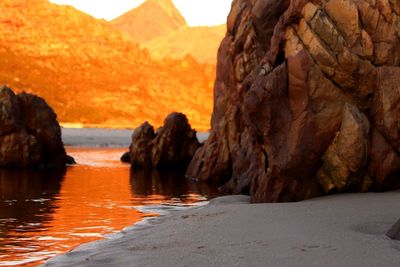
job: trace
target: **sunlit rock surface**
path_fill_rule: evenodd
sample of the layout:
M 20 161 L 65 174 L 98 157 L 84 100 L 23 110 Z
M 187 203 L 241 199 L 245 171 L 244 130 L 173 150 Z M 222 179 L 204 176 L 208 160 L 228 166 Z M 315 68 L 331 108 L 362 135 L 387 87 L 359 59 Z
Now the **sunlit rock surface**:
M 318 1 L 296 0 L 292 1 L 252 0 L 234 0 L 228 20 L 228 34 L 222 43 L 219 50 L 212 122 L 212 132 L 206 144 L 198 150 L 187 172 L 187 176 L 200 180 L 212 180 L 233 193 L 250 192 L 253 202 L 297 201 L 320 195 L 338 192 L 349 192 L 380 191 L 398 188 L 400 184 L 400 159 L 399 155 L 400 135 L 400 2 L 388 0 L 334 0 Z
M 61 130 L 56 118 L 56 115 L 43 99 L 31 94 L 22 93 L 18 95 L 8 88 L 4 86 L 0 88 L 0 167 L 51 167 L 64 166 L 68 163 L 73 163 L 73 159 L 67 156 L 61 139 Z
M 155 132 L 153 127 L 147 122 L 143 123 L 140 127 L 135 130 L 132 136 L 132 142 L 129 149 L 129 154 L 124 154 L 120 160 L 126 162 L 130 161 L 133 168 L 153 168 L 162 169 L 185 168 L 187 167 L 196 151 L 200 145 L 196 136 L 196 131 L 192 129 L 185 115 L 181 113 L 172 113 L 164 120 L 164 125 Z

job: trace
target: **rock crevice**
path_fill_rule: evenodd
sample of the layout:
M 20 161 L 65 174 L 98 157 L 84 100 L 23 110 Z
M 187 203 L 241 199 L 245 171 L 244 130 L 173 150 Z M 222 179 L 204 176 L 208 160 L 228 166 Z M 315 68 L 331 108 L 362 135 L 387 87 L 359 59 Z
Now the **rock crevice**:
M 181 113 L 172 113 L 164 120 L 164 125 L 155 132 L 153 127 L 147 122 L 143 123 L 140 127 L 135 130 L 132 135 L 132 142 L 129 148 L 129 152 L 124 155 L 121 160 L 131 164 L 133 168 L 150 168 L 163 169 L 186 168 L 190 162 L 194 154 L 200 145 L 196 135 L 196 131 L 192 129 L 185 115 Z
M 284 1 L 262 0 L 234 0 L 228 20 L 228 32 L 219 49 L 211 134 L 205 145 L 196 152 L 187 172 L 187 176 L 196 179 L 218 183 L 232 193 L 250 192 L 253 202 L 295 201 L 335 192 L 350 192 L 379 191 L 398 188 L 400 184 L 399 170 L 400 124 L 400 26 L 399 5 L 396 1 L 342 0 L 304 0 Z

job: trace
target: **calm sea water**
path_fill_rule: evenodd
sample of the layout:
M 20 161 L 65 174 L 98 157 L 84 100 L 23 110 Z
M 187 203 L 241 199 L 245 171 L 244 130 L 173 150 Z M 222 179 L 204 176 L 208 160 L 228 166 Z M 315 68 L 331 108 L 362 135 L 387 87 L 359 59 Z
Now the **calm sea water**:
M 132 171 L 129 166 L 118 162 L 125 149 L 103 148 L 68 148 L 68 153 L 73 156 L 79 164 L 62 170 L 42 171 L 0 170 L 0 266 L 34 266 L 40 263 L 45 259 L 68 251 L 80 244 L 102 238 L 106 235 L 117 232 L 147 217 L 157 215 L 140 212 L 139 206 L 156 207 L 170 209 L 193 205 L 218 195 L 217 190 L 206 185 L 187 181 L 184 177 L 182 172 Z

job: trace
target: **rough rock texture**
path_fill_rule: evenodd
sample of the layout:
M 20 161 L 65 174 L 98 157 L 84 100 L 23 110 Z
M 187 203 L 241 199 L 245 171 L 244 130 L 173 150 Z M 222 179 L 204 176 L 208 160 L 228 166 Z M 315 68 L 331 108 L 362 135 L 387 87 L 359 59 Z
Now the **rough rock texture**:
M 389 230 L 386 234 L 388 237 L 394 240 L 399 240 L 400 242 L 400 220 L 398 220 Z
M 133 167 L 144 168 L 156 168 L 160 169 L 171 168 L 186 168 L 190 162 L 193 156 L 200 145 L 196 137 L 196 133 L 191 127 L 185 115 L 181 113 L 172 113 L 165 119 L 163 127 L 159 128 L 156 133 L 152 127 L 147 121 L 135 130 L 132 136 L 132 142 L 129 149 L 129 155 L 124 154 L 121 160 L 127 161 L 130 160 L 130 162 Z
M 67 156 L 61 138 L 61 129 L 56 119 L 56 115 L 43 99 L 34 95 L 23 93 L 17 95 L 9 88 L 4 86 L 0 88 L 0 167 L 29 167 L 64 166 L 68 163 L 73 163 L 73 159 Z
M 400 187 L 400 181 L 400 66 L 400 2 L 392 0 L 281 0 L 234 0 L 227 23 L 228 33 L 219 50 L 211 134 L 204 147 L 198 150 L 187 171 L 188 177 L 200 180 L 211 180 L 219 184 L 232 193 L 250 192 L 253 202 L 295 201 L 333 192 L 362 191 L 381 191 Z

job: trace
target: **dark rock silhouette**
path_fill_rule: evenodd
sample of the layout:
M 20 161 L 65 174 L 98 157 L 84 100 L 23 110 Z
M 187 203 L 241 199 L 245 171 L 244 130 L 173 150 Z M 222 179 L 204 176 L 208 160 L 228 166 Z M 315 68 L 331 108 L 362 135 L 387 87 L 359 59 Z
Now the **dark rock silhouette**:
M 228 32 L 219 49 L 211 134 L 204 146 L 198 150 L 187 171 L 187 176 L 194 179 L 218 183 L 231 193 L 250 192 L 253 202 L 296 201 L 334 192 L 350 192 L 379 191 L 400 188 L 400 158 L 399 154 L 400 136 L 400 40 L 399 36 L 400 4 L 395 1 L 339 0 L 319 1 L 297 0 L 292 1 L 248 0 L 234 0 L 227 24 Z
M 131 161 L 130 152 L 127 152 L 123 154 L 120 159 L 122 161 L 120 162 L 127 163 L 131 163 Z
M 394 240 L 399 240 L 400 242 L 400 220 L 398 220 L 391 228 L 386 234 L 388 237 Z
M 153 127 L 148 122 L 144 122 L 139 128 L 137 128 L 134 132 L 132 136 L 132 140 L 131 144 L 129 148 L 130 155 L 131 165 L 135 167 L 145 167 L 154 166 L 152 162 L 152 156 L 153 140 L 155 137 L 155 133 Z
M 17 95 L 9 88 L 5 86 L 0 87 L 0 167 L 52 167 L 63 166 L 74 163 L 73 158 L 67 156 L 61 139 L 61 130 L 56 118 L 56 115 L 43 99 L 32 94 L 22 93 Z
M 153 126 L 151 126 L 147 121 L 134 131 L 132 138 L 132 142 L 129 150 L 129 154 L 124 154 L 121 160 L 125 162 L 129 160 L 132 166 L 138 168 L 155 168 L 159 169 L 182 168 L 186 168 L 190 162 L 194 154 L 200 145 L 196 136 L 196 131 L 192 129 L 185 115 L 181 113 L 172 113 L 165 119 L 163 127 L 154 132 Z

